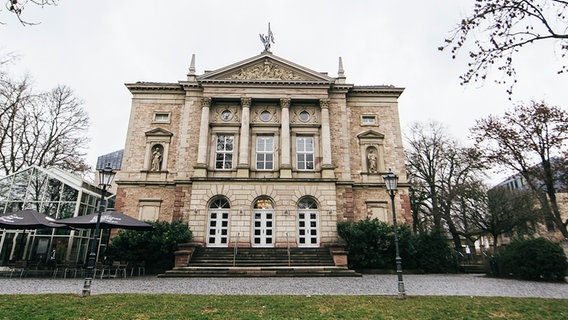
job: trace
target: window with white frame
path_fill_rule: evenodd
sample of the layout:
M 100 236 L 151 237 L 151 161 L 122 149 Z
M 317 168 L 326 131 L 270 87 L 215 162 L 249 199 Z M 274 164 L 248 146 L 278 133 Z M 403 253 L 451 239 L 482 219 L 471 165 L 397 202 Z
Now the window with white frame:
M 156 112 L 154 115 L 154 122 L 165 123 L 169 123 L 170 121 L 170 113 L 166 112 Z
M 314 170 L 314 138 L 311 136 L 296 136 L 296 148 L 297 170 Z
M 216 156 L 215 169 L 233 169 L 234 137 L 233 135 L 218 135 L 216 143 Z
M 376 115 L 362 115 L 361 118 L 361 124 L 364 125 L 376 125 L 377 122 Z
M 257 136 L 256 141 L 256 169 L 261 170 L 274 170 L 274 136 Z

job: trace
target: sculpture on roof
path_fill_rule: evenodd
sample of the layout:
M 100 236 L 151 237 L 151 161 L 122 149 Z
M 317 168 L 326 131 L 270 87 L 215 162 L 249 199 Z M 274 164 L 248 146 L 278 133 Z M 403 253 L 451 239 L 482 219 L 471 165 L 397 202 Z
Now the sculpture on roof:
M 268 33 L 267 35 L 259 34 L 261 41 L 263 44 L 265 48 L 264 52 L 270 52 L 271 43 L 274 44 L 274 37 L 271 31 L 270 26 L 270 22 L 268 25 Z

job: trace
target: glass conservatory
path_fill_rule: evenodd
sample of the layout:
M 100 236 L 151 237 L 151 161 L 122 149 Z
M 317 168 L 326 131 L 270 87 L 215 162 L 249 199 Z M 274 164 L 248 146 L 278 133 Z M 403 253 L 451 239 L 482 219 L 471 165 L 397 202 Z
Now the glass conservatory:
M 43 213 L 55 219 L 60 219 L 89 214 L 96 212 L 102 190 L 93 184 L 77 176 L 56 168 L 31 167 L 0 179 L 0 214 L 30 209 Z M 73 261 L 84 262 L 87 258 L 92 230 L 74 230 L 45 228 L 32 230 L 22 230 L 0 229 L 0 265 L 5 266 L 17 260 L 26 260 L 41 265 L 65 261 Z M 104 230 L 100 242 L 99 251 L 104 250 L 104 244 L 108 242 L 108 230 Z M 109 199 L 107 207 L 114 207 L 114 199 Z M 110 193 L 106 193 L 105 198 L 112 198 Z

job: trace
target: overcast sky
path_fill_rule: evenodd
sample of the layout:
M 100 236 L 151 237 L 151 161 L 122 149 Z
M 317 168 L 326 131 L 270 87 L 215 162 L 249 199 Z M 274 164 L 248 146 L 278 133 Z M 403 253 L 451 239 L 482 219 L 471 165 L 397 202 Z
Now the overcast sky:
M 329 0 L 242 1 L 228 0 L 184 1 L 109 0 L 83 1 L 61 0 L 57 7 L 34 8 L 29 6 L 23 16 L 28 20 L 42 23 L 35 26 L 23 26 L 2 7 L 0 19 L 6 25 L 0 25 L 0 53 L 13 52 L 20 55 L 19 63 L 11 68 L 12 74 L 30 73 L 37 89 L 47 91 L 60 84 L 68 85 L 84 100 L 91 119 L 88 161 L 94 168 L 97 156 L 124 148 L 132 97 L 124 84 L 138 81 L 175 82 L 185 80 L 192 54 L 196 55 L 197 75 L 258 55 L 264 48 L 259 39 L 259 33 L 266 34 L 269 21 L 276 41 L 271 51 L 276 55 L 316 71 L 327 72 L 333 77 L 337 77 L 338 57 L 342 57 L 348 83 L 359 85 L 393 85 L 406 88 L 398 102 L 403 130 L 414 122 L 436 120 L 445 124 L 450 134 L 468 144 L 468 131 L 477 119 L 493 114 L 500 115 L 519 101 L 544 100 L 550 104 L 565 107 L 568 102 L 568 76 L 556 74 L 561 62 L 552 42 L 525 49 L 516 61 L 519 83 L 510 102 L 505 88 L 491 82 L 461 87 L 458 77 L 466 68 L 465 52 L 454 61 L 448 53 L 437 50 L 449 33 L 466 13 L 473 0 L 388 1 L 378 0 L 359 1 Z

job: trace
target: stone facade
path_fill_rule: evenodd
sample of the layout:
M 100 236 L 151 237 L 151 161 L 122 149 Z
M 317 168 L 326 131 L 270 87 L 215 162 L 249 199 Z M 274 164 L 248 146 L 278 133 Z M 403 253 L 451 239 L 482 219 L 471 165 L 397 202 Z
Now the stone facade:
M 132 83 L 126 85 L 132 94 L 132 107 L 121 170 L 116 179 L 118 186 L 116 209 L 139 219 L 172 221 L 181 219 L 191 227 L 196 242 L 211 247 L 241 246 L 278 247 L 283 246 L 330 247 L 342 242 L 337 235 L 336 222 L 376 217 L 385 221 L 392 221 L 390 201 L 382 178 L 390 168 L 399 178 L 399 190 L 395 199 L 397 219 L 410 223 L 411 218 L 397 99 L 404 89 L 391 86 L 357 86 L 345 83 L 342 63 L 336 78 L 306 68 L 265 51 L 259 55 L 217 70 L 196 75 L 193 58 L 187 80 L 174 83 Z

